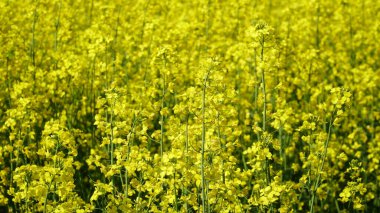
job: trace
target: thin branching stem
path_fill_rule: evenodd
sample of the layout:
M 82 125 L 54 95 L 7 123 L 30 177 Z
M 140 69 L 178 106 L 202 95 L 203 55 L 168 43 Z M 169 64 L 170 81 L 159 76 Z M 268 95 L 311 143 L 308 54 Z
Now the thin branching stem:
M 206 92 L 207 84 L 210 72 L 210 69 L 206 74 L 204 78 L 202 94 L 202 135 L 201 154 L 201 173 L 202 201 L 202 211 L 203 213 L 207 212 L 206 209 L 206 202 L 207 204 L 206 198 L 206 194 L 205 175 L 205 155 L 206 135 Z

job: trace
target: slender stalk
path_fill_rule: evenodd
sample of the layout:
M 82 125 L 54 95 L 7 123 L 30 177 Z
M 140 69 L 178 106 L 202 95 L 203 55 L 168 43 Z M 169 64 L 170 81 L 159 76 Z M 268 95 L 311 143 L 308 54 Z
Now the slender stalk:
M 44 206 L 44 211 L 42 212 L 47 213 L 47 204 L 48 196 L 50 192 L 50 189 L 53 183 L 55 176 L 54 174 L 52 178 L 52 179 L 48 186 L 47 192 L 45 197 Z
M 136 211 L 137 213 L 142 211 L 140 210 L 141 206 L 140 208 L 141 205 L 141 201 L 142 199 L 141 197 L 141 193 L 142 193 L 140 189 L 138 192 L 138 194 L 136 200 Z M 140 185 L 143 181 L 143 172 L 140 172 L 139 177 L 139 179 Z
M 58 7 L 58 11 L 57 18 L 55 22 L 55 26 L 54 39 L 54 51 L 57 51 L 58 47 L 58 37 L 60 22 L 61 6 L 62 2 L 59 2 Z M 55 68 L 57 68 L 57 61 L 55 64 Z
M 178 198 L 177 194 L 176 181 L 176 172 L 177 172 L 175 169 L 173 177 L 174 178 L 173 191 L 175 197 L 174 201 L 175 211 L 178 212 Z
M 163 81 L 162 95 L 161 102 L 161 109 L 160 126 L 161 133 L 160 142 L 160 152 L 161 160 L 162 162 L 163 152 L 164 135 L 164 119 L 163 110 L 165 106 L 164 107 L 165 102 L 164 101 L 165 94 L 165 76 L 164 74 Z
M 206 198 L 206 194 L 205 175 L 205 154 L 206 134 L 206 123 L 205 119 L 206 99 L 206 93 L 207 83 L 210 71 L 208 71 L 204 79 L 202 94 L 202 135 L 201 154 L 201 173 L 202 201 L 202 212 L 205 213 L 206 211 L 206 202 L 207 204 Z
M 189 119 L 189 115 L 188 113 L 186 120 L 185 137 L 185 150 L 186 156 L 185 154 L 186 162 L 187 167 L 188 165 L 188 151 L 189 135 L 189 124 L 188 126 Z M 187 187 L 183 187 L 183 194 L 186 195 L 187 195 L 188 190 Z M 189 211 L 188 207 L 188 203 L 189 202 L 185 201 L 185 211 L 187 212 Z
M 262 128 L 264 134 L 266 130 L 266 118 L 267 104 L 266 88 L 265 77 L 265 72 L 264 68 L 261 72 L 262 89 L 263 97 L 263 110 L 262 114 L 263 117 L 263 121 Z M 265 168 L 266 184 L 269 186 L 271 182 L 270 167 L 269 159 L 266 156 L 265 158 Z M 261 62 L 264 62 L 264 55 L 265 39 L 265 35 L 262 35 L 260 45 L 261 43 L 261 53 L 260 58 Z M 270 204 L 270 212 L 273 212 L 273 204 Z
M 206 193 L 207 199 L 208 201 L 208 197 L 209 185 L 209 181 L 207 181 L 206 186 Z M 207 213 L 211 213 L 211 207 L 209 202 L 207 202 Z
M 90 11 L 89 10 L 88 23 L 89 27 L 92 23 L 93 14 L 94 4 L 94 0 L 91 0 Z
M 10 155 L 10 170 L 11 168 L 10 175 L 10 182 L 13 183 L 13 172 L 14 168 L 13 163 L 13 150 L 11 151 L 9 157 Z M 13 141 L 9 139 L 11 146 L 11 147 L 15 147 L 13 145 Z
M 310 205 L 310 213 L 313 213 L 314 211 L 314 206 L 315 194 L 319 185 L 320 177 L 321 177 L 321 173 L 323 170 L 324 165 L 327 154 L 327 150 L 330 139 L 332 127 L 332 123 L 334 118 L 333 114 L 330 118 L 327 138 L 324 145 L 324 151 L 322 155 L 322 162 L 319 168 L 318 169 L 317 177 L 316 181 L 314 185 L 314 189 L 312 189 L 311 194 L 312 192 L 312 197 Z
M 188 163 L 188 154 L 189 138 L 189 115 L 187 115 L 186 121 L 185 136 L 185 145 L 186 159 L 186 163 Z
M 112 167 L 114 163 L 114 143 L 113 145 L 114 134 L 113 130 L 114 126 L 113 121 L 114 117 L 114 113 L 113 111 L 115 103 L 113 103 L 112 106 L 110 118 L 110 149 L 110 166 Z M 111 181 L 111 185 L 113 188 L 114 184 L 114 178 L 112 175 Z M 113 189 L 113 195 L 115 192 L 114 187 Z
M 6 57 L 6 66 L 5 66 L 7 73 L 7 91 L 8 89 L 7 94 L 8 103 L 7 103 L 8 108 L 11 108 L 12 105 L 11 92 L 13 86 L 12 85 L 12 73 L 10 68 L 9 70 L 9 67 L 10 57 Z
M 262 127 L 264 133 L 266 129 L 266 92 L 265 75 L 264 70 L 262 70 L 261 75 L 262 87 L 263 99 L 263 122 Z M 261 62 L 263 62 L 264 52 L 265 37 L 263 35 L 261 45 L 261 54 L 260 58 Z
M 33 14 L 32 32 L 31 44 L 30 55 L 32 61 L 32 65 L 35 66 L 35 30 L 38 17 L 37 9 L 37 5 L 36 7 Z
M 282 132 L 283 130 L 282 123 L 280 123 L 279 133 L 278 138 L 280 145 L 280 154 L 282 167 L 284 168 L 284 163 L 286 156 L 284 150 L 285 150 L 284 143 L 283 138 L 282 140 L 283 135 Z M 282 179 L 284 177 L 285 171 L 282 175 Z
M 116 149 L 114 142 L 113 144 L 114 134 L 113 130 L 114 126 L 113 120 L 114 118 L 114 112 L 115 100 L 112 106 L 110 118 L 111 125 L 110 142 L 110 161 L 111 167 L 113 166 L 114 162 L 114 149 Z M 117 20 L 117 21 L 115 29 L 115 33 L 114 38 L 113 45 L 111 49 L 112 53 L 112 66 L 111 81 L 111 85 L 113 81 L 113 77 L 116 71 L 116 50 L 113 48 L 116 46 L 118 33 L 119 18 L 119 14 Z M 114 176 L 112 176 L 111 180 L 111 184 L 113 188 L 113 194 L 115 194 L 114 181 Z M 127 186 L 127 181 L 126 184 Z
M 266 91 L 265 78 L 264 69 L 262 72 L 262 86 L 263 100 L 264 98 L 263 103 L 263 112 L 262 112 L 263 120 L 262 129 L 264 133 L 266 130 L 266 108 L 267 110 L 266 101 Z
M 262 111 L 263 120 L 262 129 L 264 133 L 266 130 L 266 115 L 267 107 L 266 103 L 267 101 L 266 92 L 265 73 L 263 69 L 261 72 L 262 91 L 263 95 L 263 113 Z M 265 158 L 266 177 L 267 186 L 268 185 L 270 184 L 270 173 L 269 162 L 268 158 Z M 261 52 L 260 59 L 262 63 L 264 60 L 264 50 L 265 40 L 265 36 L 263 35 L 260 42 L 261 46 Z
M 129 152 L 131 140 L 132 134 L 134 134 L 135 130 L 136 123 L 136 119 L 137 119 L 134 114 L 133 119 L 132 128 L 132 132 L 129 134 L 127 142 L 127 152 L 126 161 L 130 160 L 129 159 L 129 156 L 130 152 Z M 124 178 L 125 179 L 124 194 L 125 198 L 129 197 L 128 196 L 128 171 L 127 167 L 125 167 Z
M 114 76 L 116 72 L 116 64 L 117 52 L 115 48 L 117 46 L 118 32 L 119 25 L 120 21 L 120 8 L 119 6 L 116 24 L 115 29 L 115 33 L 113 42 L 111 50 L 112 56 L 112 69 L 113 71 L 111 77 L 111 82 L 115 81 L 114 80 Z
M 337 212 L 340 213 L 341 212 L 339 206 L 338 201 L 339 200 L 335 199 L 335 203 Z
M 29 211 L 29 197 L 27 196 L 25 203 L 26 208 L 26 212 L 28 213 Z M 29 177 L 26 182 L 26 194 L 30 193 L 29 192 Z
M 224 147 L 222 143 L 221 137 L 220 124 L 220 115 L 218 111 L 217 116 L 217 129 L 218 141 L 220 145 L 220 147 L 224 152 Z M 225 176 L 224 165 L 224 161 L 222 158 L 222 182 L 225 183 Z M 244 155 L 242 155 L 243 157 L 244 160 Z
M 319 49 L 320 47 L 320 31 L 319 27 L 320 17 L 320 3 L 318 0 L 317 5 L 318 3 L 317 8 L 317 12 L 316 27 L 316 48 Z
M 124 193 L 125 198 L 128 198 L 128 169 L 125 169 L 124 178 L 125 180 Z
M 32 31 L 32 35 L 30 49 L 30 55 L 32 63 L 33 71 L 32 78 L 33 76 L 33 95 L 35 90 L 36 84 L 36 69 L 35 54 L 36 56 L 35 49 L 35 31 L 38 18 L 37 5 L 36 5 L 33 16 Z
M 259 83 L 257 83 L 255 84 L 254 93 L 254 102 L 255 110 L 258 109 L 258 97 Z M 257 79 L 259 78 L 257 75 L 257 61 L 256 56 L 257 58 L 257 52 L 255 48 L 254 53 L 254 66 L 253 68 L 254 72 L 255 82 L 259 82 L 258 81 Z

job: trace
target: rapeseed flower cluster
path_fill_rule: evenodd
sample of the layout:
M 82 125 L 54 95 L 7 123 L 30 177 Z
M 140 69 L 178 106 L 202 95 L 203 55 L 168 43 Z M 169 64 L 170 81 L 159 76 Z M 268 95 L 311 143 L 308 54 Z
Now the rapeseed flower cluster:
M 0 2 L 0 149 L 0 211 L 17 212 L 322 212 L 374 212 L 380 208 L 380 124 L 380 66 L 379 62 L 380 2 L 369 0 L 321 0 L 307 1 L 253 0 L 164 1 L 160 0 L 113 1 L 10 0 Z

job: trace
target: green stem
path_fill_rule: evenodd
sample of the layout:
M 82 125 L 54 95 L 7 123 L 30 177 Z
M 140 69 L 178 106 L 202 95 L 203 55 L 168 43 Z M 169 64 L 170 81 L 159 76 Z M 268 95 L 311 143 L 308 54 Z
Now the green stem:
M 263 110 L 262 114 L 263 118 L 263 123 L 262 128 L 264 134 L 266 130 L 266 114 L 267 108 L 266 103 L 267 101 L 266 92 L 265 74 L 264 70 L 265 72 L 264 68 L 261 72 L 262 89 L 263 97 Z M 270 182 L 271 177 L 270 172 L 270 165 L 269 160 L 266 156 L 265 160 L 265 164 L 266 182 L 267 186 L 269 186 L 271 181 Z M 264 53 L 265 41 L 265 37 L 266 36 L 262 35 L 261 44 L 261 52 L 260 59 L 263 64 L 264 61 Z M 271 203 L 270 208 L 270 212 L 273 212 L 273 206 Z
M 220 115 L 218 111 L 217 116 L 217 129 L 218 141 L 220 145 L 220 147 L 224 152 L 224 144 L 223 146 L 221 138 L 220 123 Z M 222 158 L 222 182 L 225 183 L 225 176 L 224 165 L 224 161 Z M 244 155 L 242 155 L 243 157 L 244 160 Z
M 262 127 L 264 133 L 266 129 L 266 92 L 265 75 L 264 70 L 262 70 L 261 75 L 262 87 L 263 99 L 263 123 Z M 265 40 L 264 36 L 263 36 L 261 44 L 261 57 L 260 55 L 261 62 L 263 62 L 264 52 L 264 46 Z
M 162 162 L 163 154 L 163 150 L 164 134 L 164 118 L 163 111 L 164 107 L 165 89 L 165 76 L 164 74 L 163 81 L 162 95 L 161 102 L 161 110 L 160 127 L 161 131 L 160 144 L 160 152 L 161 160 Z
M 208 71 L 204 79 L 204 81 L 202 93 L 202 135 L 201 154 L 201 173 L 202 201 L 202 212 L 205 213 L 206 211 L 206 197 L 205 178 L 205 154 L 206 134 L 206 123 L 205 119 L 206 99 L 206 91 L 207 83 L 209 75 L 210 72 Z
M 60 22 L 61 6 L 62 2 L 59 2 L 58 9 L 57 20 L 56 18 L 55 25 L 54 42 L 54 51 L 57 51 L 58 47 L 58 37 Z M 55 66 L 57 69 L 57 62 L 56 60 Z
M 266 88 L 265 77 L 265 73 L 263 69 L 261 72 L 262 89 L 263 97 L 263 113 L 262 111 L 263 120 L 262 129 L 264 133 L 266 130 L 266 114 L 267 108 L 266 104 L 267 100 L 266 95 Z M 270 183 L 270 169 L 269 162 L 268 158 L 265 158 L 266 177 L 266 182 L 268 186 Z M 262 63 L 264 60 L 264 52 L 265 38 L 263 35 L 261 42 L 261 54 L 260 59 Z
M 320 4 L 318 0 L 317 12 L 316 27 L 316 48 L 319 49 L 320 45 L 320 34 L 319 36 L 320 32 L 319 26 L 320 18 Z
M 38 17 L 37 8 L 37 4 L 36 7 L 34 11 L 33 17 L 32 30 L 31 48 L 30 56 L 32 61 L 33 73 L 32 75 L 33 79 L 33 95 L 35 90 L 36 84 L 36 69 L 35 54 L 36 56 L 35 49 L 35 30 Z
M 113 142 L 114 136 L 113 127 L 114 129 L 113 120 L 114 114 L 113 110 L 115 103 L 113 103 L 112 106 L 110 118 L 110 149 L 110 163 L 111 169 L 114 163 L 114 152 L 114 146 Z M 112 175 L 111 181 L 111 185 L 113 188 L 113 194 L 115 193 L 114 188 L 114 178 Z
M 50 189 L 53 183 L 55 176 L 54 174 L 53 177 L 51 181 L 48 186 L 47 192 L 45 197 L 44 206 L 44 211 L 42 212 L 46 213 L 47 211 L 47 204 L 48 196 L 50 192 Z
M 186 156 L 185 154 L 186 162 L 186 166 L 188 166 L 188 150 L 189 134 L 189 124 L 188 126 L 189 119 L 189 115 L 188 113 L 186 120 L 185 138 L 185 150 Z M 183 194 L 186 195 L 187 195 L 188 190 L 187 187 L 183 187 Z M 188 203 L 189 202 L 185 201 L 185 211 L 187 212 L 189 211 L 188 207 Z
M 319 185 L 320 177 L 321 177 L 321 173 L 323 170 L 324 165 L 327 154 L 327 150 L 330 139 L 332 127 L 332 123 L 334 118 L 333 114 L 330 118 L 328 130 L 328 133 L 326 141 L 324 145 L 324 151 L 322 155 L 322 162 L 319 168 L 318 167 L 318 172 L 316 181 L 314 185 L 314 189 L 312 189 L 312 197 L 310 205 L 310 213 L 313 213 L 314 211 L 314 206 L 315 194 Z

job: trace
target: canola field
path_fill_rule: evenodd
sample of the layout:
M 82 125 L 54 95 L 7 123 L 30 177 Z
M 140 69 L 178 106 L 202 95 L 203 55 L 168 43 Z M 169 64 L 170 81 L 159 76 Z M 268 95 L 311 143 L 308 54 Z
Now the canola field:
M 380 2 L 374 0 L 115 0 L 1 0 L 0 8 L 0 212 L 203 212 L 282 212 L 377 212 L 380 207 Z

